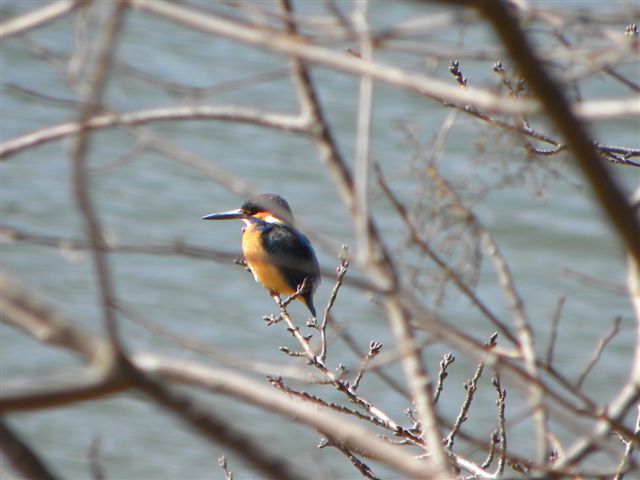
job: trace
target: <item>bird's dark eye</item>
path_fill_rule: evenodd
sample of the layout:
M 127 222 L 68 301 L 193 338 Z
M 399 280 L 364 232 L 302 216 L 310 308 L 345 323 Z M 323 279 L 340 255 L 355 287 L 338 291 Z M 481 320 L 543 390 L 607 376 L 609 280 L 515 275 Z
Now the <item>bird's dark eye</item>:
M 245 215 L 250 216 L 255 215 L 259 210 L 256 204 L 251 203 L 247 205 L 245 204 L 242 208 L 242 210 Z

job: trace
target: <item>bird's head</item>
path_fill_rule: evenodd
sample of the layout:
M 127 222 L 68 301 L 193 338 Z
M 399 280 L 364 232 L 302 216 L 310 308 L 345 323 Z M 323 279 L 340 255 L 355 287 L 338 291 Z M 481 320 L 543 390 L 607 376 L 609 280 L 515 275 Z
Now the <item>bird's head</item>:
M 232 210 L 226 212 L 214 213 L 201 218 L 205 220 L 217 220 L 240 219 L 248 225 L 252 218 L 260 220 L 269 223 L 293 225 L 294 221 L 292 212 L 286 200 L 277 194 L 265 193 L 254 197 L 248 200 L 238 209 Z

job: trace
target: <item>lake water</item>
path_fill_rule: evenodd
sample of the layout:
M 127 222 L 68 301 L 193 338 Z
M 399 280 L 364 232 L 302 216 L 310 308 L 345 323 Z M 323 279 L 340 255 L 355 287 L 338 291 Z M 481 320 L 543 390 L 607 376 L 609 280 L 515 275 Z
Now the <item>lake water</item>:
M 567 297 L 558 333 L 556 366 L 574 380 L 617 315 L 622 318 L 620 329 L 585 384 L 585 390 L 602 402 L 612 398 L 628 377 L 635 340 L 632 313 L 626 296 L 599 289 L 566 273 L 570 269 L 622 288 L 625 281 L 624 252 L 568 159 L 553 156 L 519 180 L 491 194 L 475 208 L 480 220 L 494 233 L 510 265 L 535 330 L 538 350 L 544 353 L 554 310 L 561 295 Z M 136 395 L 122 395 L 100 401 L 56 410 L 10 416 L 9 421 L 58 473 L 67 478 L 88 478 L 90 445 L 99 440 L 99 460 L 109 479 L 222 478 L 216 459 L 225 452 L 238 479 L 253 476 L 232 454 L 202 441 Z M 248 360 L 285 364 L 291 363 L 276 347 L 295 345 L 281 326 L 266 327 L 260 316 L 276 311 L 267 294 L 239 266 L 178 256 L 115 254 L 110 256 L 118 298 L 161 326 Z M 240 224 L 200 222 L 203 214 L 239 207 L 243 200 L 201 172 L 151 151 L 126 157 L 136 145 L 136 135 L 124 128 L 94 134 L 90 156 L 92 192 L 111 242 L 122 244 L 166 244 L 177 241 L 239 253 Z M 284 58 L 181 28 L 136 12 L 129 15 L 118 53 L 119 66 L 110 81 L 106 105 L 115 112 L 202 102 L 216 105 L 235 104 L 284 112 L 295 112 L 296 98 L 287 77 L 229 90 L 213 91 L 195 99 L 168 92 L 123 68 L 124 63 L 168 82 L 205 87 L 287 68 Z M 353 244 L 352 227 L 312 143 L 292 135 L 234 123 L 195 121 L 148 125 L 138 130 L 172 143 L 243 179 L 255 192 L 272 191 L 285 196 L 315 244 Z M 80 240 L 84 230 L 70 189 L 69 139 L 49 143 L 14 156 L 1 165 L 2 224 L 39 234 Z M 414 149 L 407 138 L 409 128 L 425 149 L 433 139 L 450 110 L 417 95 L 377 84 L 372 151 L 401 198 L 411 205 L 423 192 Z M 87 329 L 99 335 L 101 328 L 90 258 L 85 253 L 16 243 L 2 244 L 2 266 Z M 56 69 L 67 65 L 37 58 L 22 40 L 15 38 L 2 42 L 1 141 L 7 141 L 33 130 L 76 119 L 78 111 L 18 93 L 12 84 L 68 101 L 78 98 Z M 308 477 L 357 476 L 345 458 L 330 449 L 314 450 L 318 435 L 217 395 L 203 398 L 214 410 L 276 452 L 295 461 Z M 459 113 L 438 164 L 451 181 L 465 181 L 472 191 L 524 166 L 522 149 L 509 147 L 509 140 L 488 136 L 483 124 Z M 78 360 L 64 352 L 48 348 L 4 325 L 0 329 L 1 380 L 63 372 L 73 376 Z M 350 76 L 318 68 L 313 70 L 323 104 L 347 161 L 352 160 L 359 82 Z M 382 310 L 359 290 L 347 286 L 339 297 L 334 314 L 356 338 L 363 351 L 372 339 L 393 345 Z M 451 286 L 439 313 L 482 340 L 494 331 Z M 123 318 L 121 326 L 128 347 L 212 362 L 180 348 Z M 457 360 L 451 368 L 440 409 L 445 418 L 454 419 L 463 397 L 462 382 L 473 374 L 474 364 L 454 350 Z M 65 18 L 25 37 L 42 46 L 66 60 L 73 51 L 73 23 Z M 468 421 L 474 432 L 486 439 L 495 426 L 494 393 L 486 373 Z M 601 143 L 639 148 L 639 120 L 624 119 L 593 125 Z M 382 235 L 401 261 L 403 233 L 393 209 L 375 188 L 373 207 Z M 406 401 L 370 375 L 361 392 L 396 419 L 402 420 Z M 481 26 L 433 32 L 434 41 L 481 50 L 488 36 Z M 489 262 L 484 260 L 478 293 L 504 320 L 511 320 Z M 523 402 L 514 390 L 507 408 L 511 425 L 510 449 L 530 455 L 526 426 L 518 422 Z M 373 24 L 385 25 L 423 13 L 418 6 L 372 3 Z M 610 78 L 599 77 L 585 84 L 585 92 L 598 98 L 629 94 Z M 488 84 L 493 60 L 460 63 L 470 83 Z M 357 368 L 359 360 L 339 340 L 330 345 L 329 363 Z M 629 192 L 639 183 L 639 171 L 631 167 L 611 167 Z M 24 0 L 1 4 L 3 20 L 39 4 Z M 320 264 L 329 271 L 337 265 L 337 249 L 319 249 Z M 316 307 L 323 308 L 334 281 L 326 277 L 316 296 Z M 433 370 L 448 346 L 438 345 L 428 348 L 427 359 Z M 447 60 L 425 62 L 427 70 L 447 79 Z M 381 58 L 402 65 L 414 65 L 417 57 L 385 54 Z M 340 395 L 326 388 L 304 387 L 330 400 L 341 401 Z M 290 308 L 301 324 L 306 314 L 301 304 Z M 324 13 L 323 4 L 310 2 L 303 9 Z M 625 73 L 639 73 L 636 63 L 625 66 Z M 396 367 L 389 371 L 402 378 Z

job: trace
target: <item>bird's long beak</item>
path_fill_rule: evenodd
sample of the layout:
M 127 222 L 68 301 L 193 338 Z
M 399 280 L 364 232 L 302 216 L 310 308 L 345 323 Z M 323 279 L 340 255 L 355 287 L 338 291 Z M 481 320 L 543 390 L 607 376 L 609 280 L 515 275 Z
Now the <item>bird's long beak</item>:
M 232 210 L 225 212 L 215 213 L 207 215 L 202 217 L 203 220 L 221 220 L 238 219 L 242 219 L 247 217 L 241 209 L 235 209 L 237 210 Z

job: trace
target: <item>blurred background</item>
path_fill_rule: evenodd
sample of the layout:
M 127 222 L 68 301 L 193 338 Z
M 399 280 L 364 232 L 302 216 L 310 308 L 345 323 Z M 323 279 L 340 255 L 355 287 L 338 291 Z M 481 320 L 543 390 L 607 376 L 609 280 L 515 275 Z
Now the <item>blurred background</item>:
M 479 219 L 495 236 L 506 257 L 535 330 L 537 348 L 544 353 L 559 299 L 566 298 L 559 323 L 555 364 L 567 377 L 576 379 L 617 316 L 621 328 L 584 384 L 585 392 L 604 403 L 627 382 L 635 341 L 632 313 L 625 290 L 625 254 L 596 206 L 578 171 L 566 155 L 528 156 L 519 139 L 419 95 L 376 83 L 372 139 L 372 161 L 379 163 L 392 189 L 408 205 L 434 243 L 476 285 L 479 296 L 509 323 L 510 316 L 489 261 L 474 257 L 476 238 L 457 223 L 438 216 L 439 205 L 423 172 L 444 121 L 451 122 L 435 160 L 440 171 L 472 205 Z M 206 173 L 214 165 L 242 180 L 253 192 L 276 192 L 287 198 L 302 229 L 317 247 L 322 268 L 335 270 L 340 244 L 353 244 L 353 225 L 311 140 L 296 135 L 235 122 L 209 121 L 171 121 L 100 130 L 92 135 L 89 163 L 92 193 L 110 245 L 171 246 L 179 242 L 240 255 L 240 222 L 201 222 L 201 215 L 239 207 L 245 199 Z M 133 10 L 127 14 L 104 104 L 109 111 L 124 112 L 181 105 L 238 105 L 291 114 L 299 109 L 287 58 L 179 26 Z M 117 252 L 109 254 L 118 300 L 163 328 L 182 336 L 194 338 L 234 358 L 279 365 L 292 362 L 277 346 L 296 346 L 281 325 L 267 327 L 261 316 L 278 311 L 270 298 L 245 270 L 231 261 Z M 96 335 L 103 334 L 90 252 L 69 247 L 68 240 L 83 240 L 84 231 L 71 188 L 69 137 L 13 154 L 0 165 L 0 187 L 3 234 L 1 266 Z M 10 415 L 9 422 L 64 478 L 89 478 L 89 450 L 98 443 L 99 461 L 110 479 L 222 478 L 216 459 L 225 451 L 211 447 L 137 396 L 127 394 L 85 404 L 35 413 Z M 77 88 L 86 72 L 82 59 L 93 44 L 81 42 L 100 26 L 100 8 L 91 8 L 81 23 L 75 14 L 1 43 L 1 141 L 5 142 L 42 128 L 77 120 L 81 98 Z M 456 58 L 470 85 L 500 89 L 492 64 L 500 59 L 508 70 L 511 66 L 483 22 L 440 7 L 407 2 L 370 2 L 368 16 L 371 30 L 380 30 L 414 18 L 444 19 L 419 33 L 418 51 L 400 45 L 376 52 L 376 60 L 455 82 L 447 70 Z M 443 292 L 436 269 L 406 245 L 406 233 L 393 207 L 372 180 L 372 206 L 380 232 L 399 265 L 402 280 L 413 285 L 442 317 L 484 341 L 495 331 L 450 285 Z M 227 398 L 202 395 L 202 400 L 273 450 L 294 459 L 310 478 L 353 477 L 357 474 L 341 454 L 331 449 L 315 450 L 319 435 Z M 52 373 L 73 376 L 79 362 L 67 352 L 48 347 L 3 324 L 0 328 L 0 373 L 3 382 Z M 348 163 L 353 162 L 358 96 L 358 77 L 315 66 L 312 74 L 333 132 Z M 594 37 L 593 31 L 621 33 L 638 15 L 637 2 L 615 2 L 615 6 L 586 2 L 534 2 L 569 20 L 584 11 L 594 20 L 570 32 L 571 42 L 594 51 L 608 36 Z M 383 311 L 372 296 L 346 284 L 333 311 L 364 351 L 372 340 L 394 345 Z M 149 350 L 215 363 L 121 317 L 123 337 L 129 350 Z M 454 419 L 465 395 L 461 383 L 472 375 L 476 365 L 454 350 L 457 360 L 450 369 L 439 409 L 445 418 Z M 639 148 L 639 119 L 622 118 L 593 123 L 594 137 L 603 144 Z M 495 426 L 495 393 L 485 375 L 468 420 L 468 429 L 487 438 Z M 317 25 L 334 17 L 325 2 L 295 2 L 299 13 L 310 21 L 301 30 L 340 51 L 353 46 L 346 40 L 320 35 Z M 361 386 L 362 394 L 396 419 L 403 420 L 407 401 L 370 374 Z M 507 407 L 511 446 L 524 456 L 532 452 L 520 394 L 515 389 Z M 629 96 L 630 90 L 610 75 L 585 75 L 579 79 L 582 98 Z M 249 19 L 253 8 L 276 10 L 270 2 L 191 2 L 195 7 Z M 341 362 L 353 371 L 361 361 L 332 333 L 328 361 L 333 369 Z M 550 27 L 543 23 L 532 31 L 545 56 L 562 48 Z M 3 21 L 42 5 L 38 2 L 4 0 L 0 7 Z M 630 193 L 638 185 L 640 169 L 612 164 L 611 170 Z M 189 165 L 148 146 L 155 138 L 198 158 Z M 425 350 L 432 371 L 449 348 L 438 342 Z M 316 296 L 316 307 L 323 309 L 335 280 L 326 276 Z M 52 238 L 53 247 L 12 239 L 15 232 Z M 638 61 L 621 61 L 617 71 L 638 81 Z M 228 454 L 231 469 L 241 479 L 255 475 Z M 320 386 L 304 386 L 330 400 L 342 400 L 337 392 Z M 301 326 L 308 313 L 296 302 L 290 310 Z M 534 128 L 553 135 L 553 130 L 541 119 L 535 119 Z M 351 12 L 351 2 L 336 2 L 341 12 Z M 402 379 L 401 370 L 392 364 L 388 372 Z M 453 238 L 458 247 L 447 252 Z

